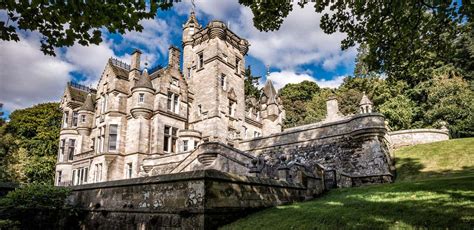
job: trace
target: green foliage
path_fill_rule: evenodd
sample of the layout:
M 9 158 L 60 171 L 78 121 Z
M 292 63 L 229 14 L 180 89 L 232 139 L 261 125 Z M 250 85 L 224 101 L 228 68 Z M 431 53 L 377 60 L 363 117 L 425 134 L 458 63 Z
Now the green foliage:
M 22 229 L 65 229 L 66 226 L 69 229 L 77 228 L 77 212 L 73 207 L 66 204 L 66 198 L 70 195 L 71 191 L 66 188 L 58 187 L 48 184 L 36 183 L 32 183 L 16 189 L 10 192 L 4 197 L 0 199 L 0 227 Z
M 317 121 L 318 116 L 316 111 L 312 116 L 307 111 L 308 104 L 310 103 L 314 96 L 320 94 L 320 89 L 318 85 L 314 82 L 308 81 L 304 81 L 297 84 L 288 84 L 283 87 L 280 91 L 280 95 L 282 100 L 283 105 L 286 111 L 286 115 L 285 126 L 292 126 L 309 122 L 313 121 Z M 315 105 L 312 106 L 313 110 L 316 109 Z
M 244 76 L 244 91 L 246 96 L 250 98 L 250 97 L 254 97 L 255 99 L 259 99 L 261 92 L 260 88 L 259 90 L 258 87 L 258 82 L 261 77 L 252 75 L 251 69 L 250 65 L 245 69 Z
M 64 207 L 66 198 L 70 194 L 70 190 L 66 188 L 60 187 L 56 187 L 50 184 L 32 183 L 16 189 L 8 193 L 4 198 L 0 199 L 0 207 L 7 209 L 14 208 L 54 208 L 56 209 Z
M 10 115 L 10 121 L 0 128 L 0 159 L 2 163 L 0 163 L 0 180 L 5 181 L 12 181 L 21 183 L 40 182 L 52 183 L 54 176 L 54 170 L 58 148 L 59 133 L 62 116 L 58 103 L 44 103 L 28 108 L 14 111 Z
M 37 31 L 42 35 L 41 44 L 41 51 L 46 54 L 51 55 L 55 55 L 54 47 L 60 47 L 71 46 L 77 43 L 84 46 L 91 44 L 99 44 L 102 40 L 101 36 L 103 28 L 112 33 L 118 33 L 123 34 L 128 31 L 142 31 L 143 27 L 140 23 L 140 20 L 154 18 L 158 9 L 169 9 L 172 5 L 171 1 L 133 1 L 129 0 L 121 2 L 85 1 L 0 1 L 0 10 L 6 10 L 8 17 L 0 19 L 0 39 L 8 41 L 19 41 L 20 37 L 18 35 L 19 30 L 26 30 Z
M 414 118 L 416 111 L 416 104 L 404 95 L 398 95 L 390 99 L 379 108 L 380 112 L 385 115 L 386 118 L 389 122 L 390 127 L 395 130 L 406 129 L 410 128 Z

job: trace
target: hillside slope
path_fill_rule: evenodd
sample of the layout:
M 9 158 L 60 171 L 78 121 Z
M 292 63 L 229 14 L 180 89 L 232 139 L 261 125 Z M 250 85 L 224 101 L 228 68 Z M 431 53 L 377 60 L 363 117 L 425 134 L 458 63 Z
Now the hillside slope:
M 474 224 L 474 176 L 473 172 L 474 144 L 474 138 L 467 138 L 403 148 L 395 152 L 398 178 L 396 183 L 364 187 L 332 190 L 321 198 L 312 201 L 277 207 L 258 212 L 222 228 L 224 229 L 350 229 L 428 228 L 471 229 Z

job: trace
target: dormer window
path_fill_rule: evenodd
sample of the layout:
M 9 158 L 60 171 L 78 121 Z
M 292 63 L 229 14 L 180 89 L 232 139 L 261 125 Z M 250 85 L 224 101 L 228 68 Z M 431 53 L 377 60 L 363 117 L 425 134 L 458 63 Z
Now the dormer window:
M 140 103 L 144 103 L 144 93 L 140 93 L 138 98 L 138 102 Z
M 204 68 L 203 67 L 204 63 L 203 62 L 203 54 L 202 52 L 198 54 L 198 69 Z

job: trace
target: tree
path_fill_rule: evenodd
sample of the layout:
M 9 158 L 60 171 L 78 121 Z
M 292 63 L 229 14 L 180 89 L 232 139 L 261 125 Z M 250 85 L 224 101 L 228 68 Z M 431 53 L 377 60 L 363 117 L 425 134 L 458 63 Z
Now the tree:
M 415 116 L 416 111 L 416 104 L 404 95 L 398 95 L 390 99 L 387 102 L 380 106 L 379 110 L 385 117 L 388 121 L 391 128 L 394 130 L 406 129 L 411 128 L 411 125 Z
M 250 65 L 245 69 L 244 76 L 244 90 L 246 97 L 253 97 L 257 99 L 258 99 L 261 93 L 261 91 L 258 87 L 258 82 L 261 77 L 262 76 L 256 76 L 252 75 L 251 69 Z
M 0 20 L 0 39 L 8 41 L 20 41 L 18 34 L 20 30 L 27 30 L 39 32 L 42 36 L 41 43 L 41 50 L 44 54 L 55 55 L 54 47 L 66 47 L 74 45 L 76 42 L 81 45 L 86 46 L 90 44 L 99 44 L 102 40 L 101 36 L 103 28 L 112 33 L 118 33 L 123 34 L 127 31 L 142 31 L 143 27 L 139 22 L 143 19 L 150 19 L 155 17 L 158 9 L 169 9 L 172 5 L 171 1 L 135 1 L 131 0 L 121 1 L 51 1 L 0 1 L 0 10 L 5 10 L 7 13 L 7 17 Z
M 309 81 L 303 81 L 296 84 L 288 84 L 283 87 L 280 91 L 280 95 L 282 100 L 283 105 L 286 111 L 286 115 L 285 126 L 292 126 L 309 122 L 313 120 L 308 116 L 307 109 L 307 104 L 312 100 L 314 95 L 319 94 L 320 90 L 319 86 L 315 82 Z
M 367 65 L 369 71 L 382 72 L 386 74 L 389 79 L 405 80 L 411 87 L 431 77 L 431 70 L 452 62 L 453 58 L 453 42 L 462 30 L 463 22 L 472 20 L 472 16 L 474 5 L 468 0 L 463 0 L 460 6 L 456 1 L 446 0 L 437 1 L 423 0 L 397 1 L 386 0 L 378 1 L 358 1 L 336 0 L 334 1 L 317 1 L 314 5 L 316 13 L 323 13 L 320 25 L 324 32 L 330 34 L 339 31 L 347 35 L 341 44 L 342 50 L 359 44 L 366 44 L 368 48 L 364 61 Z M 285 18 L 292 9 L 292 3 L 287 1 L 241 1 L 243 5 L 249 6 L 254 14 L 254 24 L 257 29 L 268 31 L 278 29 Z M 302 1 L 299 6 L 304 6 L 310 1 Z
M 53 183 L 54 169 L 58 147 L 59 136 L 62 113 L 60 112 L 58 103 L 44 103 L 28 108 L 14 111 L 10 115 L 10 120 L 0 131 L 0 155 L 6 175 L 3 176 L 2 180 L 11 180 L 22 183 L 37 182 L 42 182 Z

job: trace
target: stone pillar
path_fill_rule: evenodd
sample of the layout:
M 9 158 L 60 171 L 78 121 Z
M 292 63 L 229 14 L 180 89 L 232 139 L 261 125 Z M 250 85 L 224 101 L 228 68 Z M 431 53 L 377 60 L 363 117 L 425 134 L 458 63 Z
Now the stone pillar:
M 327 110 L 326 121 L 333 121 L 337 120 L 341 117 L 339 111 L 337 98 L 335 96 L 331 96 L 326 100 Z

